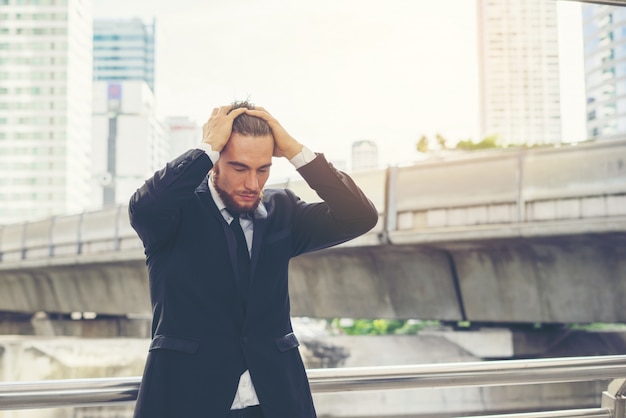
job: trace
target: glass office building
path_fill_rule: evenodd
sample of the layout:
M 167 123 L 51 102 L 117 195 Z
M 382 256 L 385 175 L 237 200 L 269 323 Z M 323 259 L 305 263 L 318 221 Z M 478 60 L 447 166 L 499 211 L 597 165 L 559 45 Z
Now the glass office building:
M 606 5 L 583 5 L 583 26 L 585 61 L 585 86 L 587 101 L 587 134 L 589 139 L 614 139 L 622 137 L 626 132 L 626 8 Z
M 95 19 L 94 24 L 94 32 L 93 36 L 94 48 L 94 65 L 93 69 L 94 81 L 107 81 L 111 82 L 128 81 L 145 81 L 154 93 L 155 65 L 155 20 L 149 23 L 136 19 Z
M 561 135 L 560 85 L 557 15 L 556 2 L 541 0 L 477 0 L 481 106 L 481 131 L 483 137 L 496 135 L 502 144 L 541 144 L 560 143 Z
M 0 224 L 12 223 L 82 210 L 88 203 L 89 166 L 91 126 L 92 44 L 92 3 L 88 0 L 0 0 Z
M 164 165 L 167 160 L 168 144 L 164 125 L 157 120 L 155 113 L 155 23 L 153 18 L 148 24 L 139 18 L 126 19 L 98 19 L 94 20 L 93 47 L 94 60 L 93 69 L 94 80 L 93 147 L 94 153 L 92 166 L 94 182 L 92 189 L 98 192 L 93 195 L 92 204 L 94 208 L 127 202 L 131 194 L 156 170 Z

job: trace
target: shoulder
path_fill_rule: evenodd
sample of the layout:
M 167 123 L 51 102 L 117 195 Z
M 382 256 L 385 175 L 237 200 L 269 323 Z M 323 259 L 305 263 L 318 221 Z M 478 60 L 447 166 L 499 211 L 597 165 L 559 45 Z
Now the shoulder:
M 263 194 L 263 203 L 265 204 L 273 202 L 278 202 L 288 200 L 293 201 L 298 200 L 298 198 L 293 191 L 283 188 L 270 188 L 268 189 L 264 189 Z
M 301 200 L 293 191 L 283 188 L 270 188 L 264 190 L 262 200 L 263 204 L 268 212 L 273 212 L 277 210 L 291 208 L 297 205 L 297 202 Z

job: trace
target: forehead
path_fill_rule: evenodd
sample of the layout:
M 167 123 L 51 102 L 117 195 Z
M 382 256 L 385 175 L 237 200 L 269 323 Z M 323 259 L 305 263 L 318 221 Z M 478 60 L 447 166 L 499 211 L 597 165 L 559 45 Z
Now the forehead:
M 228 161 L 236 161 L 251 166 L 267 164 L 271 162 L 274 146 L 274 141 L 271 135 L 256 136 L 244 135 L 237 133 L 233 133 L 221 153 L 220 160 L 223 158 Z

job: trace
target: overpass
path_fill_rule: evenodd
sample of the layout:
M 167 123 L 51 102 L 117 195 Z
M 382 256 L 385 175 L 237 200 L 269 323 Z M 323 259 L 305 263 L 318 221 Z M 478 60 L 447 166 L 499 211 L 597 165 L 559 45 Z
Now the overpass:
M 626 322 L 626 274 L 626 140 L 546 148 L 510 149 L 440 155 L 413 164 L 353 173 L 353 177 L 380 210 L 380 221 L 371 233 L 338 247 L 299 257 L 290 263 L 292 310 L 294 316 L 331 317 L 412 318 L 489 323 L 563 323 Z M 126 206 L 112 208 L 0 227 L 0 311 L 26 315 L 41 311 L 55 313 L 94 312 L 100 315 L 151 314 L 142 245 L 129 225 Z M 306 201 L 319 200 L 303 181 L 291 181 L 274 186 L 291 188 Z

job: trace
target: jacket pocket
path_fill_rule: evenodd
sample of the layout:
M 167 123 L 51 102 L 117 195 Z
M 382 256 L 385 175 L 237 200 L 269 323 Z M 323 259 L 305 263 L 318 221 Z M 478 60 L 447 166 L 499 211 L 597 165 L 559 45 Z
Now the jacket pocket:
M 276 339 L 275 341 L 279 351 L 284 352 L 291 349 L 299 346 L 299 342 L 293 332 L 290 333 Z
M 161 335 L 156 335 L 153 339 L 150 346 L 149 351 L 159 349 L 163 349 L 183 352 L 185 353 L 192 354 L 196 353 L 199 347 L 199 342 L 192 340 L 169 336 Z

